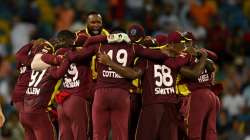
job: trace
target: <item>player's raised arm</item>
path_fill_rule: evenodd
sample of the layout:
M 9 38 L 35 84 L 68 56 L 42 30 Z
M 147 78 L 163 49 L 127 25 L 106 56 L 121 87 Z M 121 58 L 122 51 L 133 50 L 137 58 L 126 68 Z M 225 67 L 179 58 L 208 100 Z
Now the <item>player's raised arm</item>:
M 90 58 L 91 57 L 96 53 L 97 53 L 99 45 L 100 44 L 93 44 L 95 45 L 86 46 L 81 48 L 74 51 L 70 50 L 68 54 L 68 56 L 69 60 L 74 62 L 75 61 L 80 61 L 84 59 Z
M 217 60 L 218 58 L 217 54 L 212 51 L 208 50 L 204 48 L 201 48 L 201 50 L 206 52 L 209 59 L 210 58 L 213 60 Z
M 69 60 L 65 58 L 64 60 L 63 58 L 63 60 L 59 66 L 56 66 L 49 68 L 49 70 L 51 77 L 55 79 L 59 79 L 59 78 L 63 77 L 63 76 L 66 72 L 69 66 Z
M 145 48 L 140 45 L 133 45 L 134 53 L 139 57 L 141 57 L 149 59 L 158 60 L 162 61 L 168 58 L 169 58 L 165 53 L 164 55 L 161 51 L 157 50 L 153 50 L 148 48 Z
M 17 60 L 23 64 L 27 64 L 26 63 L 28 59 L 28 54 L 33 45 L 33 43 L 29 43 L 25 45 L 16 53 L 16 60 Z
M 191 56 L 189 55 L 185 55 L 183 56 L 171 57 L 165 60 L 164 63 L 166 65 L 170 68 L 173 69 L 177 69 L 189 63 L 191 58 Z
M 143 74 L 142 73 L 140 69 L 136 69 L 128 67 L 125 67 L 111 60 L 109 56 L 107 54 L 99 52 L 98 55 L 98 62 L 104 64 L 108 66 L 118 73 L 124 77 L 126 77 L 130 79 L 134 79 L 139 77 Z
M 23 64 L 26 64 L 28 61 L 29 57 L 29 53 L 33 46 L 34 47 L 35 47 L 42 44 L 42 43 L 46 41 L 43 39 L 36 39 L 38 40 L 34 40 L 27 44 L 22 47 L 16 54 L 16 59 Z
M 97 36 L 92 36 L 88 38 L 85 42 L 83 46 L 87 46 L 92 45 L 98 43 L 102 43 L 107 41 L 107 37 L 104 35 L 95 35 Z
M 48 54 L 44 54 L 41 56 L 41 60 L 48 64 L 53 65 L 59 65 L 61 60 L 64 59 L 62 57 L 64 56 L 58 55 Z

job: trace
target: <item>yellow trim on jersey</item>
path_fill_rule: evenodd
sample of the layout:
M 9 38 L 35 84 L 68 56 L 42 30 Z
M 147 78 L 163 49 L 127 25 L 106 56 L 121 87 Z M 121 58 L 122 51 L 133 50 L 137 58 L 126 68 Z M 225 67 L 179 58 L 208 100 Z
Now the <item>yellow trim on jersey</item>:
M 97 79 L 98 74 L 96 70 L 96 56 L 95 54 L 92 58 L 91 62 L 91 66 L 89 67 L 91 67 L 92 77 L 93 80 Z M 99 46 L 98 51 L 99 52 L 102 45 L 100 42 Z
M 144 38 L 142 37 L 137 40 L 134 42 L 138 43 Z
M 85 29 L 87 35 L 91 36 L 89 33 L 87 26 Z
M 101 32 L 102 35 L 108 36 L 109 34 L 109 32 L 105 29 L 103 28 Z M 91 36 L 89 33 L 87 26 L 85 29 L 86 30 L 86 34 L 90 36 Z
M 178 91 L 178 93 L 182 95 L 183 96 L 187 96 L 191 93 L 186 84 L 179 84 L 177 85 Z
M 95 64 L 96 60 L 96 55 L 95 55 L 92 57 L 91 64 L 92 78 L 93 79 L 97 79 L 98 73 L 97 73 Z
M 96 67 L 95 62 L 96 64 L 96 56 L 95 54 L 92 58 L 91 62 L 91 66 L 89 67 L 91 67 L 92 75 L 92 79 L 97 79 L 98 73 L 97 75 Z M 106 36 L 110 34 L 109 33 L 106 29 L 102 29 L 101 34 Z M 85 29 L 87 34 L 90 36 L 91 36 L 89 33 L 87 28 Z M 101 44 L 100 42 L 100 46 L 101 48 Z
M 139 86 L 139 79 L 137 78 L 132 81 L 132 85 L 138 88 Z
M 58 92 L 62 82 L 61 78 L 60 80 L 58 80 L 54 88 L 54 90 L 50 100 L 48 104 L 49 107 L 53 102 L 55 97 L 55 96 Z M 48 110 L 51 110 L 50 106 L 49 108 L 48 106 Z
M 132 86 L 134 86 L 136 90 L 135 92 L 133 89 L 129 89 L 129 92 L 132 93 L 137 93 L 141 94 L 142 93 L 141 84 L 140 85 L 141 82 L 139 78 L 135 78 L 137 79 L 132 80 Z M 136 57 L 134 60 L 134 66 L 136 64 L 139 59 L 139 57 Z
M 165 45 L 153 47 L 148 47 L 153 50 L 156 49 L 161 49 L 168 46 L 166 43 Z
M 179 84 L 180 80 L 181 80 L 181 76 L 179 73 L 176 78 L 176 93 L 183 96 L 187 96 L 192 92 L 187 88 L 189 87 L 185 84 Z
M 105 29 L 103 28 L 101 32 L 102 35 L 108 36 L 109 34 L 109 32 Z

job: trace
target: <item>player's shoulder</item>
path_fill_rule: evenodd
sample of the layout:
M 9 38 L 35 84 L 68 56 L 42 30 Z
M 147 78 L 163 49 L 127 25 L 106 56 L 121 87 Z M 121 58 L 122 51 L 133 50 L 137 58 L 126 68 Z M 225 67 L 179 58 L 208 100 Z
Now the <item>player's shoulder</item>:
M 87 37 L 87 33 L 86 29 L 82 29 L 80 30 L 75 32 L 75 34 L 79 36 L 80 35 L 86 35 Z

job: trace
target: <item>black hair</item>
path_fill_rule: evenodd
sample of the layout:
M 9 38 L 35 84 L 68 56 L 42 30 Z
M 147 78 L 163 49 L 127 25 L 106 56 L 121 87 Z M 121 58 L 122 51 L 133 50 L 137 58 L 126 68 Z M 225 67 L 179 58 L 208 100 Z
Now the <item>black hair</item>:
M 76 38 L 76 34 L 68 30 L 63 30 L 61 31 L 57 34 L 57 38 L 68 39 L 72 39 Z
M 118 33 L 126 33 L 126 30 L 121 27 L 113 27 L 110 32 L 111 34 Z

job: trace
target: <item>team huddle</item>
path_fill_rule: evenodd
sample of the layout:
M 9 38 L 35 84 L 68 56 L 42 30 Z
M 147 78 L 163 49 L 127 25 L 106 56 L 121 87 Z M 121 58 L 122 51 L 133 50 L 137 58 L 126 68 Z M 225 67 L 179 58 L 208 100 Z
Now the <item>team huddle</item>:
M 153 37 L 145 35 L 144 28 L 138 24 L 131 25 L 126 32 L 121 28 L 115 28 L 109 31 L 103 28 L 101 15 L 95 11 L 88 14 L 86 28 L 74 33 L 67 30 L 60 31 L 55 38 L 49 40 L 41 39 L 34 40 L 24 46 L 16 53 L 17 67 L 19 74 L 12 96 L 12 101 L 19 113 L 20 121 L 25 131 L 25 140 L 53 140 L 57 139 L 64 140 L 108 140 L 111 136 L 113 140 L 213 140 L 217 140 L 216 125 L 216 116 L 220 108 L 219 98 L 215 95 L 220 92 L 214 78 L 216 70 L 214 62 L 217 58 L 216 54 L 208 50 L 196 46 L 196 41 L 191 32 L 174 32 Z M 50 104 L 56 104 L 56 111 L 48 108 Z M 58 132 L 54 129 L 53 121 L 58 123 Z M 51 114 L 56 115 L 57 120 L 52 120 Z

